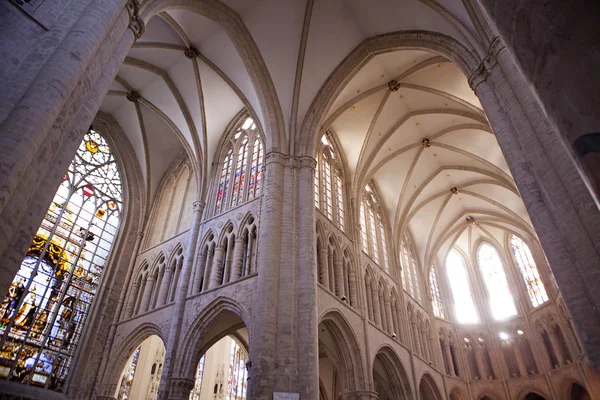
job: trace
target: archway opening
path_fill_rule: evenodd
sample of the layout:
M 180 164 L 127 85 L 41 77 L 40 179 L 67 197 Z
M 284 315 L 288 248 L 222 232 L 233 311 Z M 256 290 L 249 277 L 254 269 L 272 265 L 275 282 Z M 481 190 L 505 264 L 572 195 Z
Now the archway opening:
M 374 389 L 378 396 L 378 400 L 390 400 L 397 399 L 412 398 L 408 379 L 405 372 L 396 356 L 388 349 L 384 349 L 377 354 L 374 361 L 372 371 L 373 375 Z
M 342 347 L 344 340 L 337 324 L 330 320 L 325 320 L 319 324 L 318 331 L 319 355 L 319 386 L 320 398 L 325 399 L 336 399 L 342 394 L 353 389 L 355 384 L 352 372 L 353 370 L 352 363 L 348 358 L 347 348 Z
M 141 399 L 155 400 L 158 396 L 158 390 L 160 383 L 165 355 L 165 347 L 160 337 L 156 335 L 152 335 L 144 340 L 132 353 L 127 360 L 119 377 L 115 397 L 118 400 Z
M 571 400 L 590 400 L 592 399 L 590 395 L 586 389 L 577 383 L 573 383 L 571 386 L 570 393 L 569 391 L 570 397 L 567 397 Z
M 546 400 L 545 397 L 542 396 L 537 393 L 533 392 L 529 392 L 524 396 L 523 400 Z
M 439 391 L 433 380 L 429 375 L 425 375 L 421 380 L 419 387 L 419 396 L 421 400 L 438 400 L 442 398 Z
M 245 400 L 247 395 L 248 365 L 249 358 L 247 348 L 242 338 L 235 333 L 223 337 L 210 347 L 201 357 L 196 369 L 194 385 L 189 397 L 190 400 L 207 400 L 217 398 L 224 398 L 235 400 Z M 246 328 L 242 329 L 247 332 Z

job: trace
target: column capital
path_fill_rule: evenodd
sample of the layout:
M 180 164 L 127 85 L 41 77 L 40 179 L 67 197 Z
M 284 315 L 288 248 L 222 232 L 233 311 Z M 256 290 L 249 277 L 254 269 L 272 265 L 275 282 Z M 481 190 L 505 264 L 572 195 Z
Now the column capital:
M 375 391 L 367 390 L 356 390 L 354 391 L 346 392 L 341 395 L 341 400 L 373 400 L 378 399 L 378 395 Z
M 276 163 L 288 168 L 299 168 L 297 169 L 308 168 L 314 170 L 316 167 L 316 161 L 313 157 L 307 156 L 299 156 L 289 155 L 275 151 L 271 151 L 266 154 L 265 161 L 265 165 L 268 165 L 272 163 Z
M 497 57 L 500 52 L 505 49 L 505 45 L 499 37 L 495 37 L 490 45 L 488 49 L 488 53 L 470 77 L 469 76 L 468 82 L 471 88 L 475 91 L 482 82 L 486 81 L 491 71 L 498 63 Z
M 166 397 L 170 400 L 188 400 L 190 392 L 194 386 L 194 380 L 186 378 L 178 377 L 169 378 L 168 397 Z
M 139 14 L 140 6 L 137 0 L 128 0 L 126 7 L 128 11 L 130 17 L 129 28 L 133 31 L 134 35 L 136 41 L 142 37 L 145 32 L 145 24 Z
M 193 202 L 193 211 L 196 212 L 196 211 L 203 212 L 204 209 L 206 205 L 206 202 L 202 201 L 197 201 Z

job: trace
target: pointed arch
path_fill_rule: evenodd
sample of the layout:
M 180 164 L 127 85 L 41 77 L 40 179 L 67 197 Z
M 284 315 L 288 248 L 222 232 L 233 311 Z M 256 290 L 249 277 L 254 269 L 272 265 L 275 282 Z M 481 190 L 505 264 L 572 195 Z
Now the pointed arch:
M 412 392 L 409 379 L 403 364 L 395 351 L 387 345 L 384 345 L 375 352 L 375 356 L 371 365 L 371 369 L 373 372 L 374 380 L 378 381 L 385 386 L 384 390 L 389 391 L 390 398 L 399 399 L 407 399 L 414 398 Z
M 484 283 L 487 290 L 491 314 L 494 319 L 504 319 L 513 316 L 517 314 L 514 298 L 510 290 L 507 276 L 503 261 L 497 248 L 493 244 L 483 239 L 478 245 L 475 253 L 479 270 L 482 274 Z
M 431 375 L 426 372 L 421 378 L 419 385 L 419 396 L 420 400 L 442 400 L 442 397 L 437 385 Z

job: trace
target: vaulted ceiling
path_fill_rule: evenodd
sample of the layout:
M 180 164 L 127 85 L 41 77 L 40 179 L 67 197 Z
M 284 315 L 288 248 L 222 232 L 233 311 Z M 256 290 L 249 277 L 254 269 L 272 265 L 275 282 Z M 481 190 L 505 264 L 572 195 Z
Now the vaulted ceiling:
M 163 10 L 147 22 L 145 34 L 131 48 L 101 108 L 115 118 L 131 141 L 146 181 L 148 199 L 152 199 L 167 169 L 177 154 L 185 150 L 207 177 L 219 142 L 231 119 L 245 107 L 261 126 L 265 125 L 264 95 L 273 97 L 284 122 L 288 151 L 314 98 L 329 76 L 345 57 L 365 39 L 382 33 L 406 30 L 428 30 L 452 37 L 474 53 L 482 53 L 484 41 L 470 19 L 465 2 L 457 0 L 226 0 L 215 3 L 238 27 L 227 27 L 184 7 Z M 465 217 L 471 214 L 493 236 L 498 226 L 510 225 L 512 229 L 528 229 L 530 222 L 493 134 L 478 101 L 458 66 L 436 54 L 418 50 L 406 50 L 380 55 L 370 60 L 343 89 L 323 121 L 323 128 L 331 128 L 337 137 L 348 162 L 349 180 L 356 189 L 374 179 L 381 193 L 394 235 L 398 237 L 406 228 L 413 234 L 422 262 L 428 261 L 436 254 L 442 254 L 463 233 L 473 240 L 472 230 L 487 236 L 481 225 L 467 229 Z M 266 67 L 263 79 L 268 80 L 273 93 L 265 93 L 248 70 L 248 57 L 260 60 Z M 257 50 L 236 48 L 236 34 L 249 36 Z M 196 57 L 189 58 L 185 52 L 191 45 L 199 51 Z M 388 82 L 395 79 L 400 83 L 397 91 L 388 90 Z M 139 92 L 138 102 L 128 101 L 128 92 Z M 423 147 L 421 140 L 429 137 L 431 147 Z M 456 196 L 450 193 L 451 186 L 459 188 Z M 142 9 L 153 2 L 146 0 Z

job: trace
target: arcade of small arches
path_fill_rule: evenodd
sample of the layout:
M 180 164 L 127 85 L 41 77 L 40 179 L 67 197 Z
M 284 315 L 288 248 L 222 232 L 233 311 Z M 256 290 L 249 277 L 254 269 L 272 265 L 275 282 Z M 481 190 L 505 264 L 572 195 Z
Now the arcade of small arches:
M 472 2 L 413 1 L 416 25 L 391 16 L 403 12 L 387 1 L 390 12 L 367 10 L 361 2 L 300 1 L 288 10 L 275 2 L 133 0 L 101 10 L 91 3 L 89 12 L 100 13 L 114 32 L 96 43 L 93 59 L 102 64 L 81 71 L 81 80 L 96 82 L 85 113 L 70 122 L 56 114 L 55 129 L 72 133 L 58 145 L 55 166 L 41 156 L 35 173 L 15 178 L 23 188 L 30 179 L 39 183 L 30 215 L 15 214 L 31 232 L 18 231 L 0 255 L 12 277 L 0 281 L 5 294 L 0 309 L 0 399 L 196 400 L 295 399 L 344 400 L 590 400 L 600 396 L 600 381 L 587 352 L 593 345 L 564 272 L 571 263 L 579 268 L 588 259 L 552 227 L 563 219 L 538 196 L 559 185 L 540 171 L 554 171 L 554 161 L 536 153 L 549 122 L 531 117 L 530 88 L 519 84 L 516 61 L 484 15 Z M 272 32 L 252 18 L 280 14 L 290 24 L 301 2 L 298 45 L 285 29 Z M 56 108 L 68 110 L 90 95 L 82 92 Z M 318 44 L 330 28 L 340 43 Z M 269 42 L 279 35 L 282 42 L 272 50 Z M 289 65 L 287 49 L 298 49 Z

